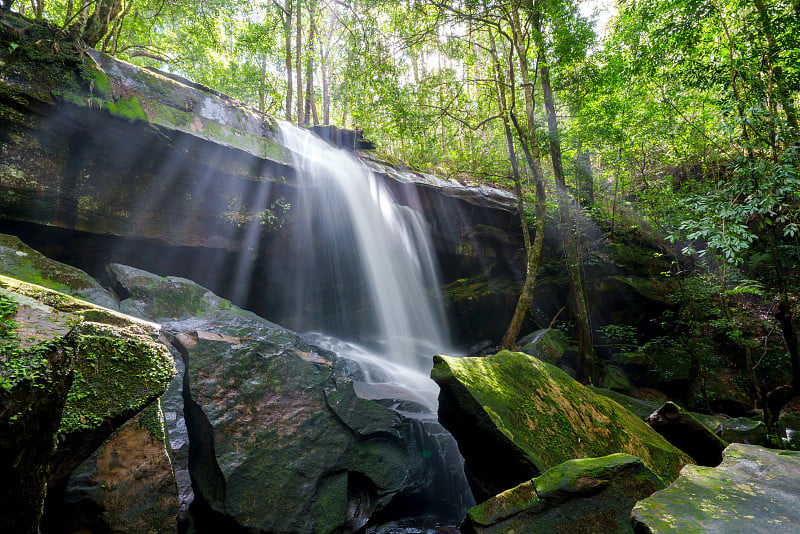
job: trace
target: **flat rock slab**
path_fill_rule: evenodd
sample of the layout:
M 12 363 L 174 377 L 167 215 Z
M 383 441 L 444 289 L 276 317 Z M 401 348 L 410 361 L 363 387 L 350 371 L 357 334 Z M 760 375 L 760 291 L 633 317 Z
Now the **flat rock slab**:
M 772 450 L 757 446 L 736 443 L 726 447 L 722 464 L 715 468 L 688 466 L 683 469 L 680 476 L 671 486 L 637 503 L 632 513 L 636 533 L 653 534 L 684 532 L 739 534 L 768 533 L 796 533 L 800 531 L 800 452 Z

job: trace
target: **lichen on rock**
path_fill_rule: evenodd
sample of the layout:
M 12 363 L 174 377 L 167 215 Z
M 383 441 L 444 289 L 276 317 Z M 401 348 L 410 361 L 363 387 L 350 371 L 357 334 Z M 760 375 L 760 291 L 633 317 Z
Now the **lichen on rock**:
M 639 502 L 633 510 L 632 516 L 636 532 L 655 534 L 718 532 L 728 534 L 778 533 L 793 534 L 800 531 L 800 496 L 797 491 L 797 482 L 800 478 L 800 452 L 771 450 L 756 445 L 732 444 L 725 449 L 723 462 L 717 467 L 687 466 L 672 485 Z

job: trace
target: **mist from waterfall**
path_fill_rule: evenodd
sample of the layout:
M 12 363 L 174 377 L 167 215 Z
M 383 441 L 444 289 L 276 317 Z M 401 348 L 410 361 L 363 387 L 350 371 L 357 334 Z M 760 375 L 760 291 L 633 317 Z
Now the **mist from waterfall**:
M 309 132 L 288 123 L 280 123 L 283 142 L 293 154 L 299 190 L 293 239 L 304 248 L 304 261 L 313 265 L 297 265 L 297 271 L 314 274 L 296 277 L 297 286 L 286 288 L 292 293 L 299 315 L 301 308 L 314 304 L 306 301 L 320 294 L 320 289 L 304 287 L 317 281 L 327 281 L 333 288 L 325 291 L 325 299 L 335 301 L 325 305 L 338 320 L 351 322 L 346 330 L 354 337 L 345 343 L 323 335 L 316 335 L 314 341 L 362 364 L 367 382 L 396 383 L 415 392 L 426 406 L 435 410 L 438 389 L 429 377 L 433 354 L 449 351 L 451 347 L 445 315 L 439 296 L 438 270 L 425 221 L 419 212 L 399 204 L 365 165 L 346 152 L 331 146 Z

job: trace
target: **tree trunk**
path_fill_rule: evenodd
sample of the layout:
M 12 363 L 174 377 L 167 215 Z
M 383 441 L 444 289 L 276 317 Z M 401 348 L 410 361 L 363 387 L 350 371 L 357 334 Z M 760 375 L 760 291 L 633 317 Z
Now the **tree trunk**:
M 315 30 L 314 13 L 314 5 L 313 0 L 308 3 L 309 29 L 309 34 L 306 45 L 307 50 L 306 65 L 305 95 L 304 118 L 303 125 L 307 127 L 312 121 L 312 110 L 313 112 L 313 124 L 318 126 L 319 122 L 316 111 L 315 100 L 313 89 L 313 65 Z
M 322 90 L 322 97 L 323 113 L 322 124 L 330 124 L 330 90 L 329 85 L 330 81 L 329 62 L 329 57 L 331 48 L 331 44 L 335 19 L 332 9 L 328 21 L 328 27 L 326 41 L 324 45 L 325 49 L 323 51 L 323 46 L 322 39 L 320 39 L 320 66 Z
M 259 111 L 264 113 L 266 108 L 266 93 L 265 80 L 267 69 L 267 58 L 266 54 L 262 56 L 261 65 L 261 76 L 259 82 L 258 94 L 259 102 Z
M 293 91 L 292 68 L 291 30 L 292 26 L 292 0 L 287 0 L 285 8 L 278 5 L 281 10 L 281 16 L 283 21 L 284 31 L 284 43 L 285 47 L 284 66 L 286 73 L 286 93 L 284 114 L 284 118 L 287 122 L 291 122 L 291 116 Z
M 547 62 L 544 58 L 544 48 L 540 33 L 540 25 L 537 14 L 535 18 L 535 29 L 542 54 L 540 69 L 541 82 L 549 136 L 551 157 L 556 184 L 559 209 L 562 231 L 566 234 L 565 239 L 566 265 L 570 283 L 573 302 L 573 311 L 578 341 L 578 360 L 577 379 L 582 382 L 593 382 L 599 378 L 600 362 L 594 354 L 588 313 L 582 281 L 579 234 L 579 221 L 576 213 L 574 217 L 564 175 L 553 93 L 551 87 Z
M 526 109 L 526 132 L 522 129 L 513 113 L 510 114 L 525 154 L 528 165 L 534 177 L 536 196 L 536 229 L 532 243 L 528 235 L 526 243 L 526 274 L 525 281 L 512 318 L 500 344 L 501 349 L 514 349 L 525 318 L 531 306 L 542 253 L 546 212 L 546 196 L 543 176 L 540 165 L 540 158 L 536 136 L 536 128 L 534 115 L 535 103 L 533 96 L 533 85 L 531 81 L 527 64 L 527 48 L 524 44 L 517 10 L 513 9 L 512 14 L 513 44 L 516 51 L 522 78 Z M 515 181 L 515 191 L 517 198 L 517 204 L 524 236 L 528 234 L 527 221 L 525 213 L 521 184 Z
M 297 100 L 297 124 L 300 125 L 304 123 L 304 118 L 303 113 L 304 105 L 302 79 L 302 0 L 297 0 L 296 22 L 295 59 L 295 71 Z
M 589 152 L 583 152 L 582 143 L 579 139 L 576 149 L 575 163 L 576 173 L 579 182 L 578 191 L 580 204 L 584 207 L 590 207 L 594 205 L 594 184 L 590 156 Z
M 74 35 L 81 38 L 85 44 L 91 47 L 95 47 L 107 32 L 109 27 L 123 10 L 123 0 L 98 0 L 91 14 L 85 18 L 81 16 L 77 22 L 70 27 L 70 32 Z
M 776 95 L 780 101 L 786 115 L 787 122 L 794 132 L 793 138 L 797 136 L 798 123 L 796 110 L 790 93 L 787 89 L 784 73 L 781 65 L 773 62 L 780 52 L 772 28 L 772 22 L 762 0 L 754 0 L 762 30 L 767 43 L 767 57 L 774 79 Z

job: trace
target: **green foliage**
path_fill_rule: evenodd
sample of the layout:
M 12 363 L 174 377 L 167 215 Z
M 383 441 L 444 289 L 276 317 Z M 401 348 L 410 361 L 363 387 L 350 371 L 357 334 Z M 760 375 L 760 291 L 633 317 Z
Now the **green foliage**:
M 611 324 L 598 327 L 597 331 L 605 343 L 609 344 L 632 345 L 636 345 L 637 341 L 637 335 L 636 328 L 630 325 L 625 325 Z
M 13 319 L 13 317 L 19 305 L 14 300 L 4 295 L 0 294 L 0 355 L 4 355 L 17 344 L 18 338 L 14 332 L 18 325 Z

